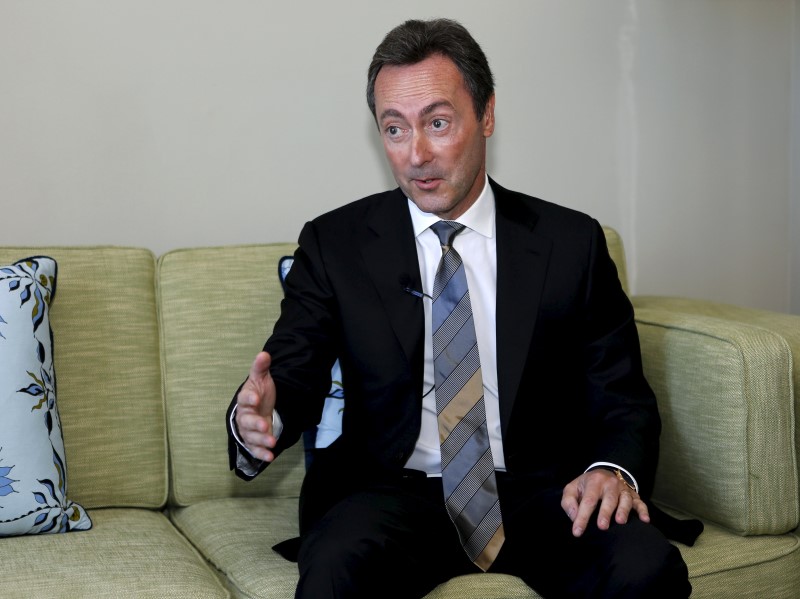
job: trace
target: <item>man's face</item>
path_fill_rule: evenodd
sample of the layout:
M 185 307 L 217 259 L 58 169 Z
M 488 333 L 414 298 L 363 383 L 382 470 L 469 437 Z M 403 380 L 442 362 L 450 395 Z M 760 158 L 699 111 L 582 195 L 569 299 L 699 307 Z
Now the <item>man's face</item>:
M 477 119 L 472 100 L 460 73 L 450 58 L 434 55 L 416 64 L 401 66 L 384 66 L 378 74 L 375 85 L 376 115 L 386 154 L 397 183 L 405 193 L 422 211 L 435 214 L 443 219 L 452 220 L 463 214 L 475 201 L 482 191 L 485 179 L 486 140 L 494 130 L 494 95 L 488 102 L 482 120 Z

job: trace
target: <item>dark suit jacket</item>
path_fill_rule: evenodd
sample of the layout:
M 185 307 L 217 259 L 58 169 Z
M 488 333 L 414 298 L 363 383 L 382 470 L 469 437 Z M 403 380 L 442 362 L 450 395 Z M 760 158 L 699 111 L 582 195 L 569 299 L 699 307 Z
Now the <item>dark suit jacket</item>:
M 510 474 L 536 478 L 544 486 L 564 486 L 597 460 L 620 464 L 636 476 L 644 496 L 650 492 L 656 467 L 660 424 L 655 398 L 642 373 L 639 343 L 631 305 L 622 289 L 599 223 L 584 214 L 505 189 L 491 181 L 496 198 L 497 272 L 497 353 L 500 412 L 506 466 Z M 361 199 L 315 219 L 303 228 L 275 331 L 263 347 L 273 356 L 272 374 L 277 388 L 277 410 L 285 424 L 275 454 L 297 441 L 303 431 L 317 423 L 330 382 L 330 366 L 340 357 L 346 398 L 341 437 L 326 452 L 328 459 L 320 460 L 323 477 L 341 480 L 348 473 L 389 473 L 402 469 L 414 447 L 420 428 L 424 342 L 423 301 L 402 288 L 421 289 L 416 249 L 406 197 L 399 189 Z M 231 468 L 235 468 L 235 443 L 231 440 Z

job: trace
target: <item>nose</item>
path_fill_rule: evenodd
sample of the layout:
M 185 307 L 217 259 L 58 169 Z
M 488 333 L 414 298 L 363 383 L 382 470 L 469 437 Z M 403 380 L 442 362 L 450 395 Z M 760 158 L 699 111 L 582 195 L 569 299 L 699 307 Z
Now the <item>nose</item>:
M 411 165 L 417 167 L 422 166 L 430 161 L 432 156 L 430 141 L 424 133 L 418 132 L 414 132 L 411 143 Z

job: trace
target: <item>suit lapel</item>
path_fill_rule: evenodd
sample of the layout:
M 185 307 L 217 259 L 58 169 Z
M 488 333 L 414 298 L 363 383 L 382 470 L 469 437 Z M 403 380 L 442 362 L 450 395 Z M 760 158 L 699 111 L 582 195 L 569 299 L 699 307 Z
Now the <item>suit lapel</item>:
M 532 340 L 551 252 L 551 241 L 535 233 L 534 229 L 538 217 L 524 200 L 501 187 L 492 181 L 496 202 L 497 256 L 498 273 L 497 278 L 497 354 L 499 397 L 502 433 L 505 437 Z
M 367 271 L 380 297 L 382 306 L 400 344 L 414 370 L 418 370 L 421 382 L 422 355 L 424 328 L 424 316 L 422 299 L 402 290 L 405 286 L 419 291 L 421 286 L 416 246 L 406 197 L 398 189 L 388 193 L 386 198 L 379 205 L 375 205 L 366 217 L 359 249 Z
M 533 336 L 551 251 L 551 241 L 534 232 L 537 216 L 524 199 L 492 182 L 496 203 L 497 257 L 498 269 L 497 292 L 497 351 L 499 395 L 502 433 L 506 433 Z M 402 290 L 406 286 L 418 290 L 422 288 L 413 230 L 405 196 L 399 189 L 388 193 L 386 198 L 366 215 L 359 248 L 366 270 L 380 297 L 383 308 L 396 336 L 412 367 L 414 380 L 422 381 L 424 320 L 422 299 Z

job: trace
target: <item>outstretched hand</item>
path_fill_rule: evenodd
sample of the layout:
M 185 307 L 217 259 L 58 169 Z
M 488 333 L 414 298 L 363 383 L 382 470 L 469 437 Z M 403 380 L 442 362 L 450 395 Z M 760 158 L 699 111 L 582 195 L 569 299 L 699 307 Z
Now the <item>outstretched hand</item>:
M 561 505 L 563 509 L 573 523 L 572 532 L 575 537 L 579 537 L 586 531 L 589 520 L 599 505 L 597 525 L 600 530 L 608 530 L 612 516 L 618 524 L 625 524 L 628 520 L 631 510 L 635 511 L 642 522 L 649 522 L 650 518 L 647 506 L 637 493 L 616 477 L 614 473 L 604 469 L 598 469 L 584 473 L 567 485 L 563 491 Z
M 275 403 L 276 393 L 274 382 L 270 374 L 271 357 L 268 353 L 262 351 L 256 357 L 251 367 L 248 378 L 240 390 L 237 396 L 236 424 L 241 438 L 247 448 L 254 457 L 263 461 L 270 462 L 275 458 L 272 450 L 276 443 L 272 428 L 273 424 L 273 411 Z

